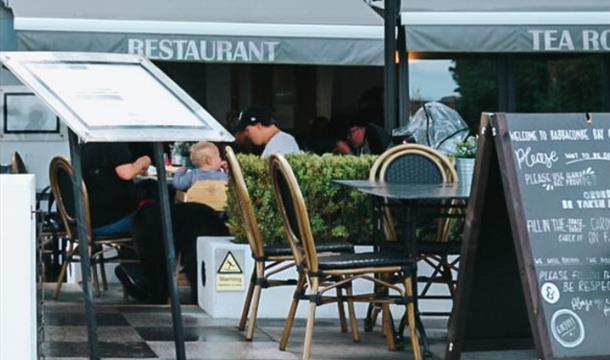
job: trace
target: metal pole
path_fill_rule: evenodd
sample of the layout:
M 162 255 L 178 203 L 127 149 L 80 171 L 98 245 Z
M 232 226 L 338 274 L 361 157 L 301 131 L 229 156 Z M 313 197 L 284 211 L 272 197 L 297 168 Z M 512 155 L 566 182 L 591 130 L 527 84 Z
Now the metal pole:
M 96 326 L 95 310 L 91 286 L 91 268 L 89 252 L 88 235 L 85 224 L 82 188 L 81 148 L 77 135 L 71 130 L 69 130 L 69 141 L 72 167 L 73 171 L 72 184 L 74 196 L 77 230 L 77 234 L 82 276 L 82 288 L 86 319 L 90 359 L 99 359 Z
M 512 112 L 516 111 L 516 87 L 515 83 L 514 60 L 512 54 L 500 54 L 497 60 L 497 70 L 496 68 L 498 87 L 498 110 L 506 112 Z
M 385 56 L 384 79 L 384 126 L 387 131 L 391 131 L 397 124 L 397 75 L 395 59 L 396 43 L 396 29 L 399 0 L 385 0 L 384 25 L 384 42 Z
M 400 126 L 407 125 L 410 119 L 410 99 L 409 74 L 408 53 L 406 47 L 406 28 L 400 24 L 398 26 L 398 42 L 399 62 L 398 91 L 399 95 L 398 118 Z
M 166 176 L 165 165 L 163 159 L 163 144 L 157 141 L 154 145 L 154 151 L 155 165 L 157 169 L 158 182 L 159 202 L 161 213 L 161 218 L 163 233 L 164 246 L 166 258 L 166 266 L 168 286 L 170 297 L 174 336 L 176 354 L 176 358 L 180 360 L 185 360 L 186 358 L 180 303 L 176 277 L 174 274 L 175 270 L 175 255 L 169 195 L 166 180 Z

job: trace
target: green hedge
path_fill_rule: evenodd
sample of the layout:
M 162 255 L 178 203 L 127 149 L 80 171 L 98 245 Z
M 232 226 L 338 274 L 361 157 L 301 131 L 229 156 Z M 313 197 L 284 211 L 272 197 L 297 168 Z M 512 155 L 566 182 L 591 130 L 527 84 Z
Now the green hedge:
M 357 191 L 332 183 L 332 179 L 367 179 L 370 167 L 377 156 L 348 156 L 303 154 L 286 156 L 298 180 L 306 202 L 314 235 L 317 240 L 336 238 L 346 239 L 352 242 L 360 243 L 369 241 L 373 230 L 372 213 L 372 203 L 370 197 Z M 286 238 L 281 218 L 277 210 L 267 169 L 268 160 L 254 155 L 237 154 L 237 156 L 254 206 L 257 219 L 263 238 L 267 244 L 286 243 Z M 228 204 L 229 230 L 235 237 L 237 242 L 247 242 L 234 190 L 229 186 Z

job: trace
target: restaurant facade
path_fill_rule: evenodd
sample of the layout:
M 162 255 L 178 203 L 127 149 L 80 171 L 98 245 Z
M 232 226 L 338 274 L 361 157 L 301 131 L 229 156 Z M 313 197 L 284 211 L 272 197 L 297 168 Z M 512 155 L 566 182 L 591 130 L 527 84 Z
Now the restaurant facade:
M 382 87 L 383 45 L 383 20 L 363 2 L 350 0 L 306 2 L 268 0 L 254 3 L 247 1 L 218 2 L 182 1 L 179 6 L 163 1 L 110 2 L 68 1 L 43 9 L 33 1 L 21 1 L 10 4 L 13 12 L 16 37 L 16 49 L 20 51 L 81 51 L 140 54 L 152 60 L 225 125 L 226 118 L 253 103 L 271 104 L 275 109 L 281 126 L 299 134 L 306 134 L 308 121 L 315 116 L 331 117 L 335 113 L 354 112 L 358 101 L 367 90 Z
M 310 136 L 310 121 L 318 115 L 331 119 L 331 125 L 358 111 L 367 110 L 371 120 L 391 129 L 406 124 L 410 116 L 427 101 L 440 101 L 456 109 L 473 130 L 477 127 L 481 112 L 492 111 L 533 112 L 610 112 L 610 5 L 603 0 L 588 0 L 574 4 L 565 0 L 530 3 L 523 1 L 487 4 L 483 1 L 471 1 L 466 4 L 438 0 L 394 2 L 395 35 L 392 50 L 384 52 L 384 1 L 339 0 L 293 1 L 267 0 L 254 3 L 245 0 L 226 2 L 184 0 L 178 5 L 157 0 L 126 2 L 64 1 L 51 7 L 43 7 L 31 0 L 3 3 L 12 17 L 13 39 L 4 40 L 4 50 L 33 51 L 79 51 L 141 54 L 149 58 L 225 126 L 231 128 L 240 110 L 255 102 L 274 106 L 281 127 L 293 133 L 301 140 Z M 393 113 L 384 112 L 384 87 L 393 101 Z M 20 84 L 3 70 L 1 86 Z M 57 140 L 66 148 L 64 135 Z M 383 68 L 389 52 L 392 60 Z
M 426 93 L 426 87 L 436 87 L 435 81 L 417 87 L 426 73 L 416 68 L 426 68 L 435 63 L 450 64 L 443 69 L 455 82 L 445 84 L 447 90 L 454 85 L 451 103 L 471 127 L 477 127 L 481 112 L 507 111 L 512 112 L 598 112 L 610 110 L 610 3 L 604 0 L 586 0 L 575 3 L 570 1 L 483 1 L 453 2 L 445 0 L 426 1 L 414 0 L 398 2 L 371 1 L 372 6 L 385 15 L 386 34 L 394 32 L 396 36 L 386 36 L 386 60 L 391 53 L 397 54 L 394 62 L 386 61 L 386 72 L 395 75 L 385 79 L 385 89 L 393 94 L 388 97 L 393 100 L 392 114 L 386 114 L 385 124 L 388 128 L 407 122 L 408 116 L 424 102 L 433 100 L 419 94 Z M 386 13 L 382 8 L 387 4 L 391 5 Z

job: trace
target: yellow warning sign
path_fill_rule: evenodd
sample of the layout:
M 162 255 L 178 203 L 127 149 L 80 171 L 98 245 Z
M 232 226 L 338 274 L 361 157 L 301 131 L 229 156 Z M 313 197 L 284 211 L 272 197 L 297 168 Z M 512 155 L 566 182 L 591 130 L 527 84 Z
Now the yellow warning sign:
M 228 251 L 219 268 L 217 272 L 217 273 L 232 274 L 242 274 L 243 272 L 237 261 L 235 257 L 232 253 L 231 251 Z
M 239 291 L 244 290 L 244 277 L 243 272 L 238 262 L 233 254 L 229 251 L 228 251 L 217 271 L 216 280 L 216 291 Z

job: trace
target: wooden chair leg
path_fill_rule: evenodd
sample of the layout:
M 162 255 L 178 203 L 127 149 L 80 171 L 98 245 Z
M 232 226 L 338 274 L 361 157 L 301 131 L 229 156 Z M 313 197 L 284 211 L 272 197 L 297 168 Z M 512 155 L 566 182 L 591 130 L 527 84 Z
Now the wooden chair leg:
M 336 292 L 338 300 L 337 301 L 339 319 L 340 327 L 340 332 L 343 333 L 347 332 L 347 326 L 345 314 L 344 305 L 342 300 L 340 300 L 342 296 L 342 290 L 340 286 L 336 287 Z
M 348 301 L 348 312 L 350 319 L 350 323 L 352 338 L 354 342 L 359 342 L 359 335 L 357 321 L 353 301 L 349 300 Z M 353 296 L 353 290 L 351 284 L 348 284 L 350 285 L 346 288 L 346 292 L 349 298 Z
M 415 309 L 415 305 L 413 302 L 409 302 L 406 306 L 409 333 L 411 341 L 412 349 L 414 357 L 414 360 L 422 360 L 422 354 L 420 346 L 416 328 Z M 411 278 L 406 278 L 402 281 L 405 287 L 405 291 L 406 295 L 412 297 L 413 295 L 413 286 Z
M 249 318 L 247 327 L 246 332 L 246 340 L 251 341 L 253 337 L 256 322 L 257 318 L 257 314 L 261 293 L 263 287 L 259 284 L 255 284 L 253 295 L 252 303 L 249 312 Z M 260 279 L 265 279 L 265 275 L 264 262 L 255 262 L 255 266 L 254 270 L 257 278 Z
M 367 320 L 370 326 L 367 331 L 369 331 L 369 332 L 373 330 L 375 325 L 376 325 L 378 316 L 381 311 L 381 305 L 372 303 L 368 306 L 370 306 L 370 313 Z
M 389 351 L 396 351 L 396 340 L 394 328 L 390 310 L 389 304 L 382 304 L 382 314 L 383 332 L 385 336 L 385 340 Z
M 53 300 L 57 300 L 64 280 L 68 265 L 72 262 L 72 258 L 75 252 L 78 248 L 77 246 L 73 246 L 73 242 L 70 242 L 70 248 L 67 253 L 66 257 L 64 259 L 58 278 L 55 289 L 53 295 Z
M 260 299 L 261 291 L 262 290 L 261 286 L 257 284 L 254 288 L 253 295 L 253 301 L 249 312 L 250 314 L 248 321 L 247 329 L 246 334 L 246 340 L 251 341 L 254 334 L 258 308 Z
M 93 259 L 91 259 L 91 273 L 93 284 L 94 284 L 95 294 L 96 297 L 101 297 L 101 291 L 98 276 L 97 266 L 97 262 Z
M 256 270 L 256 266 L 255 264 L 252 274 L 248 288 L 245 300 L 244 301 L 242 312 L 238 328 L 242 332 L 245 328 L 248 317 L 249 310 L 251 305 L 252 298 L 254 287 Z
M 102 287 L 104 291 L 108 291 L 108 285 L 106 273 L 105 269 L 105 265 L 103 248 L 99 258 L 100 272 L 102 283 Z
M 299 275 L 296 288 L 293 297 L 286 320 L 281 338 L 279 344 L 279 349 L 283 351 L 286 349 L 287 345 L 289 339 L 295 316 L 300 299 L 299 298 L 301 294 L 303 294 L 304 281 L 304 277 L 301 275 Z
M 315 316 L 317 304 L 313 302 L 309 302 L 309 309 L 305 337 L 302 360 L 307 360 L 311 359 L 311 351 L 314 325 L 315 321 Z

